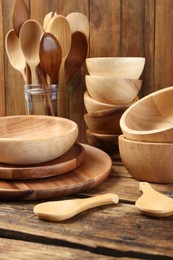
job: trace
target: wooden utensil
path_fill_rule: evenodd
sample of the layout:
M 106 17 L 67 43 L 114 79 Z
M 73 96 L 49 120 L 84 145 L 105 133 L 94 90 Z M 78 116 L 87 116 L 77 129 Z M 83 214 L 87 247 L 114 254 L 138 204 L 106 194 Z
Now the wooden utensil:
M 88 46 L 88 44 L 86 36 L 82 32 L 78 31 L 72 33 L 71 46 L 69 53 L 65 61 L 64 68 L 64 73 L 65 81 L 67 84 L 75 72 L 79 70 L 83 65 L 87 56 Z
M 71 30 L 72 33 L 76 31 L 78 31 L 83 32 L 86 36 L 88 40 L 89 36 L 89 22 L 87 16 L 82 13 L 78 12 L 73 12 L 69 14 L 66 17 L 66 18 L 69 23 Z
M 13 5 L 12 12 L 12 22 L 14 30 L 17 36 L 19 36 L 20 29 L 21 27 L 26 21 L 30 19 L 30 14 L 28 9 L 26 5 L 24 0 L 15 0 Z
M 106 194 L 84 199 L 76 199 L 57 201 L 48 202 L 37 204 L 34 208 L 34 213 L 41 219 L 47 220 L 50 221 L 62 221 L 70 218 L 88 209 L 104 205 L 115 204 L 119 203 L 118 202 L 118 196 L 115 194 L 108 193 L 110 194 Z
M 145 214 L 150 216 L 159 217 L 165 217 L 173 215 L 173 199 L 166 196 L 158 192 L 151 187 L 149 183 L 145 182 L 140 182 L 139 187 L 139 188 L 143 193 L 143 194 L 135 203 L 138 208 Z
M 0 200 L 30 200 L 51 199 L 55 199 L 59 197 L 63 197 L 78 193 L 88 189 L 91 189 L 103 182 L 109 175 L 112 167 L 112 161 L 110 157 L 103 151 L 88 145 L 83 145 L 86 151 L 86 155 L 84 160 L 82 164 L 77 168 L 63 175 L 46 178 L 41 179 L 29 180 L 10 181 L 0 180 Z
M 28 165 L 16 165 L 0 163 L 0 177 L 1 179 L 16 180 L 33 179 L 46 178 L 48 177 L 60 175 L 72 170 L 76 168 L 84 161 L 86 153 L 84 148 L 81 144 L 75 143 L 66 153 L 59 157 L 53 160 L 44 163 Z
M 50 12 L 46 14 L 43 21 L 43 28 L 46 33 L 47 30 L 47 26 L 49 22 L 53 15 L 53 12 Z
M 14 30 L 15 29 L 11 29 L 7 34 L 5 38 L 5 46 L 7 55 L 10 62 L 11 66 L 22 74 L 25 84 L 27 80 L 26 79 L 25 69 L 26 65 L 25 58 L 22 51 L 20 44 L 19 39 L 16 34 Z
M 21 26 L 19 37 L 22 50 L 25 57 L 25 59 L 29 66 L 30 66 L 32 79 L 32 84 L 37 83 L 38 83 L 38 78 L 36 72 L 36 68 L 40 62 L 39 57 L 40 39 L 43 33 L 43 29 L 41 25 L 37 21 L 33 20 L 28 20 Z
M 39 54 L 40 60 L 40 64 L 43 70 L 47 73 L 50 78 L 50 83 L 53 84 L 57 84 L 59 80 L 59 71 L 62 59 L 62 49 L 57 39 L 50 33 L 44 33 L 41 38 L 40 45 Z

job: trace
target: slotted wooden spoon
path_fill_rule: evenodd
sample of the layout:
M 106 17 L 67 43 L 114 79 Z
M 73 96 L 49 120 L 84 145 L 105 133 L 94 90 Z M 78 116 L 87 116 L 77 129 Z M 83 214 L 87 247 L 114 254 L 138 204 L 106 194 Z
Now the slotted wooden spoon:
M 143 193 L 143 195 L 136 201 L 136 205 L 144 214 L 156 217 L 165 217 L 173 215 L 173 199 L 170 198 L 158 192 L 151 187 L 149 183 L 145 182 L 140 182 L 139 187 L 139 188 Z
M 24 0 L 15 0 L 13 5 L 12 12 L 12 22 L 14 30 L 17 36 L 19 36 L 20 29 L 21 27 L 26 21 L 30 19 L 30 14 L 28 9 L 26 5 Z
M 48 202 L 37 204 L 34 208 L 34 213 L 41 219 L 47 220 L 50 221 L 60 221 L 68 219 L 88 209 L 104 205 L 113 204 L 117 204 L 119 199 L 118 199 L 118 195 L 114 194 L 109 193 L 111 194 L 106 194 L 93 197 L 84 199 L 76 199 L 68 200 L 56 201 Z

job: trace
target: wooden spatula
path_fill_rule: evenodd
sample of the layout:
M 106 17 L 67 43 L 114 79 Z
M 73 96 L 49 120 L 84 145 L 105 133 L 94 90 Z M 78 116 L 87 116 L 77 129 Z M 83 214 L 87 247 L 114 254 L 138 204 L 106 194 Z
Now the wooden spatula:
M 166 217 L 172 215 L 173 215 L 173 199 L 170 198 L 165 195 L 162 194 L 153 189 L 149 183 L 145 182 L 140 182 L 139 187 L 139 188 L 143 193 L 141 197 L 136 201 L 136 205 L 144 214 L 156 217 Z
M 119 200 L 117 194 L 113 194 L 109 193 L 111 194 L 106 194 L 84 199 L 79 199 L 65 200 L 48 202 L 37 204 L 34 208 L 34 213 L 41 219 L 47 220 L 50 221 L 60 221 L 68 219 L 88 209 L 104 205 L 113 204 L 117 204 Z

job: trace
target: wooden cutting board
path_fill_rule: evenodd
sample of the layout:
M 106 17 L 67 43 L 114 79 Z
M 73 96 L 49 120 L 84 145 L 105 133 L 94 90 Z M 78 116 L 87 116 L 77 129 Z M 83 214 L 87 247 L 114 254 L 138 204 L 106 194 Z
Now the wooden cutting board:
M 69 172 L 62 175 L 41 179 L 29 180 L 0 180 L 0 200 L 39 200 L 44 199 L 44 200 L 67 196 L 81 192 L 85 190 L 93 188 L 98 185 L 102 182 L 108 177 L 112 167 L 112 161 L 108 154 L 97 148 L 87 145 L 82 145 L 85 149 L 86 153 L 85 159 L 81 165 L 75 169 Z
M 36 165 L 27 165 L 23 166 L 19 165 L 12 165 L 8 164 L 0 163 L 0 179 L 19 179 L 30 179 L 43 178 L 60 175 L 72 170 L 78 167 L 83 161 L 85 157 L 86 153 L 84 147 L 80 144 L 77 143 L 72 146 L 72 148 L 63 155 L 55 159 L 45 163 L 41 163 Z

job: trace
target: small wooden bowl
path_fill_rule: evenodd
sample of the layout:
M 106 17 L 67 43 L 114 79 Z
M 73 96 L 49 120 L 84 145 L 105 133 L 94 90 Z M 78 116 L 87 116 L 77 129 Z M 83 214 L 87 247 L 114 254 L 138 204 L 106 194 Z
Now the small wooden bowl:
M 127 139 L 143 141 L 154 142 L 173 142 L 173 86 L 171 87 L 165 88 L 148 95 L 143 98 L 139 100 L 128 108 L 122 116 L 120 122 L 121 129 L 124 135 Z
M 114 134 L 100 134 L 92 132 L 88 129 L 86 131 L 86 135 L 88 143 L 89 144 L 92 146 L 96 147 L 108 153 L 112 153 L 117 152 L 117 154 L 119 150 L 118 147 L 118 136 L 120 135 Z
M 102 102 L 98 101 L 97 101 L 90 96 L 87 91 L 85 91 L 84 96 L 84 104 L 86 109 L 88 113 L 96 112 L 98 111 L 110 109 L 115 108 L 113 109 L 118 109 L 122 108 L 127 109 L 128 107 L 139 99 L 139 97 L 136 97 L 135 100 L 134 99 L 131 103 L 124 105 L 115 105 Z
M 86 59 L 86 63 L 87 69 L 90 75 L 97 76 L 112 76 L 116 78 L 120 78 L 139 79 L 143 71 L 145 63 L 145 58 L 143 57 L 96 57 L 94 58 L 88 58 Z
M 132 102 L 137 96 L 141 88 L 142 82 L 142 80 L 130 79 L 121 78 L 109 77 L 98 76 L 86 75 L 85 78 L 86 87 L 89 94 L 92 98 L 98 101 L 115 105 L 124 105 Z
M 76 123 L 70 120 L 58 117 L 44 116 L 35 116 L 24 115 L 20 116 L 9 116 L 0 118 L 0 162 L 10 164 L 22 165 L 31 164 L 35 164 L 49 161 L 54 159 L 60 156 L 70 149 L 76 140 L 78 135 L 78 127 Z
M 121 159 L 124 165 L 131 175 L 135 178 L 141 181 L 153 182 L 160 183 L 173 183 L 173 159 L 172 161 L 173 153 L 173 143 L 158 143 L 135 141 L 126 139 L 123 135 L 119 135 L 119 150 Z
M 92 132 L 104 134 L 118 134 L 122 133 L 121 131 L 119 122 L 120 118 L 125 110 L 125 108 L 118 108 L 120 109 L 115 108 L 117 109 L 112 109 L 99 111 L 91 113 L 88 113 L 84 115 L 84 119 L 86 124 L 90 130 Z

